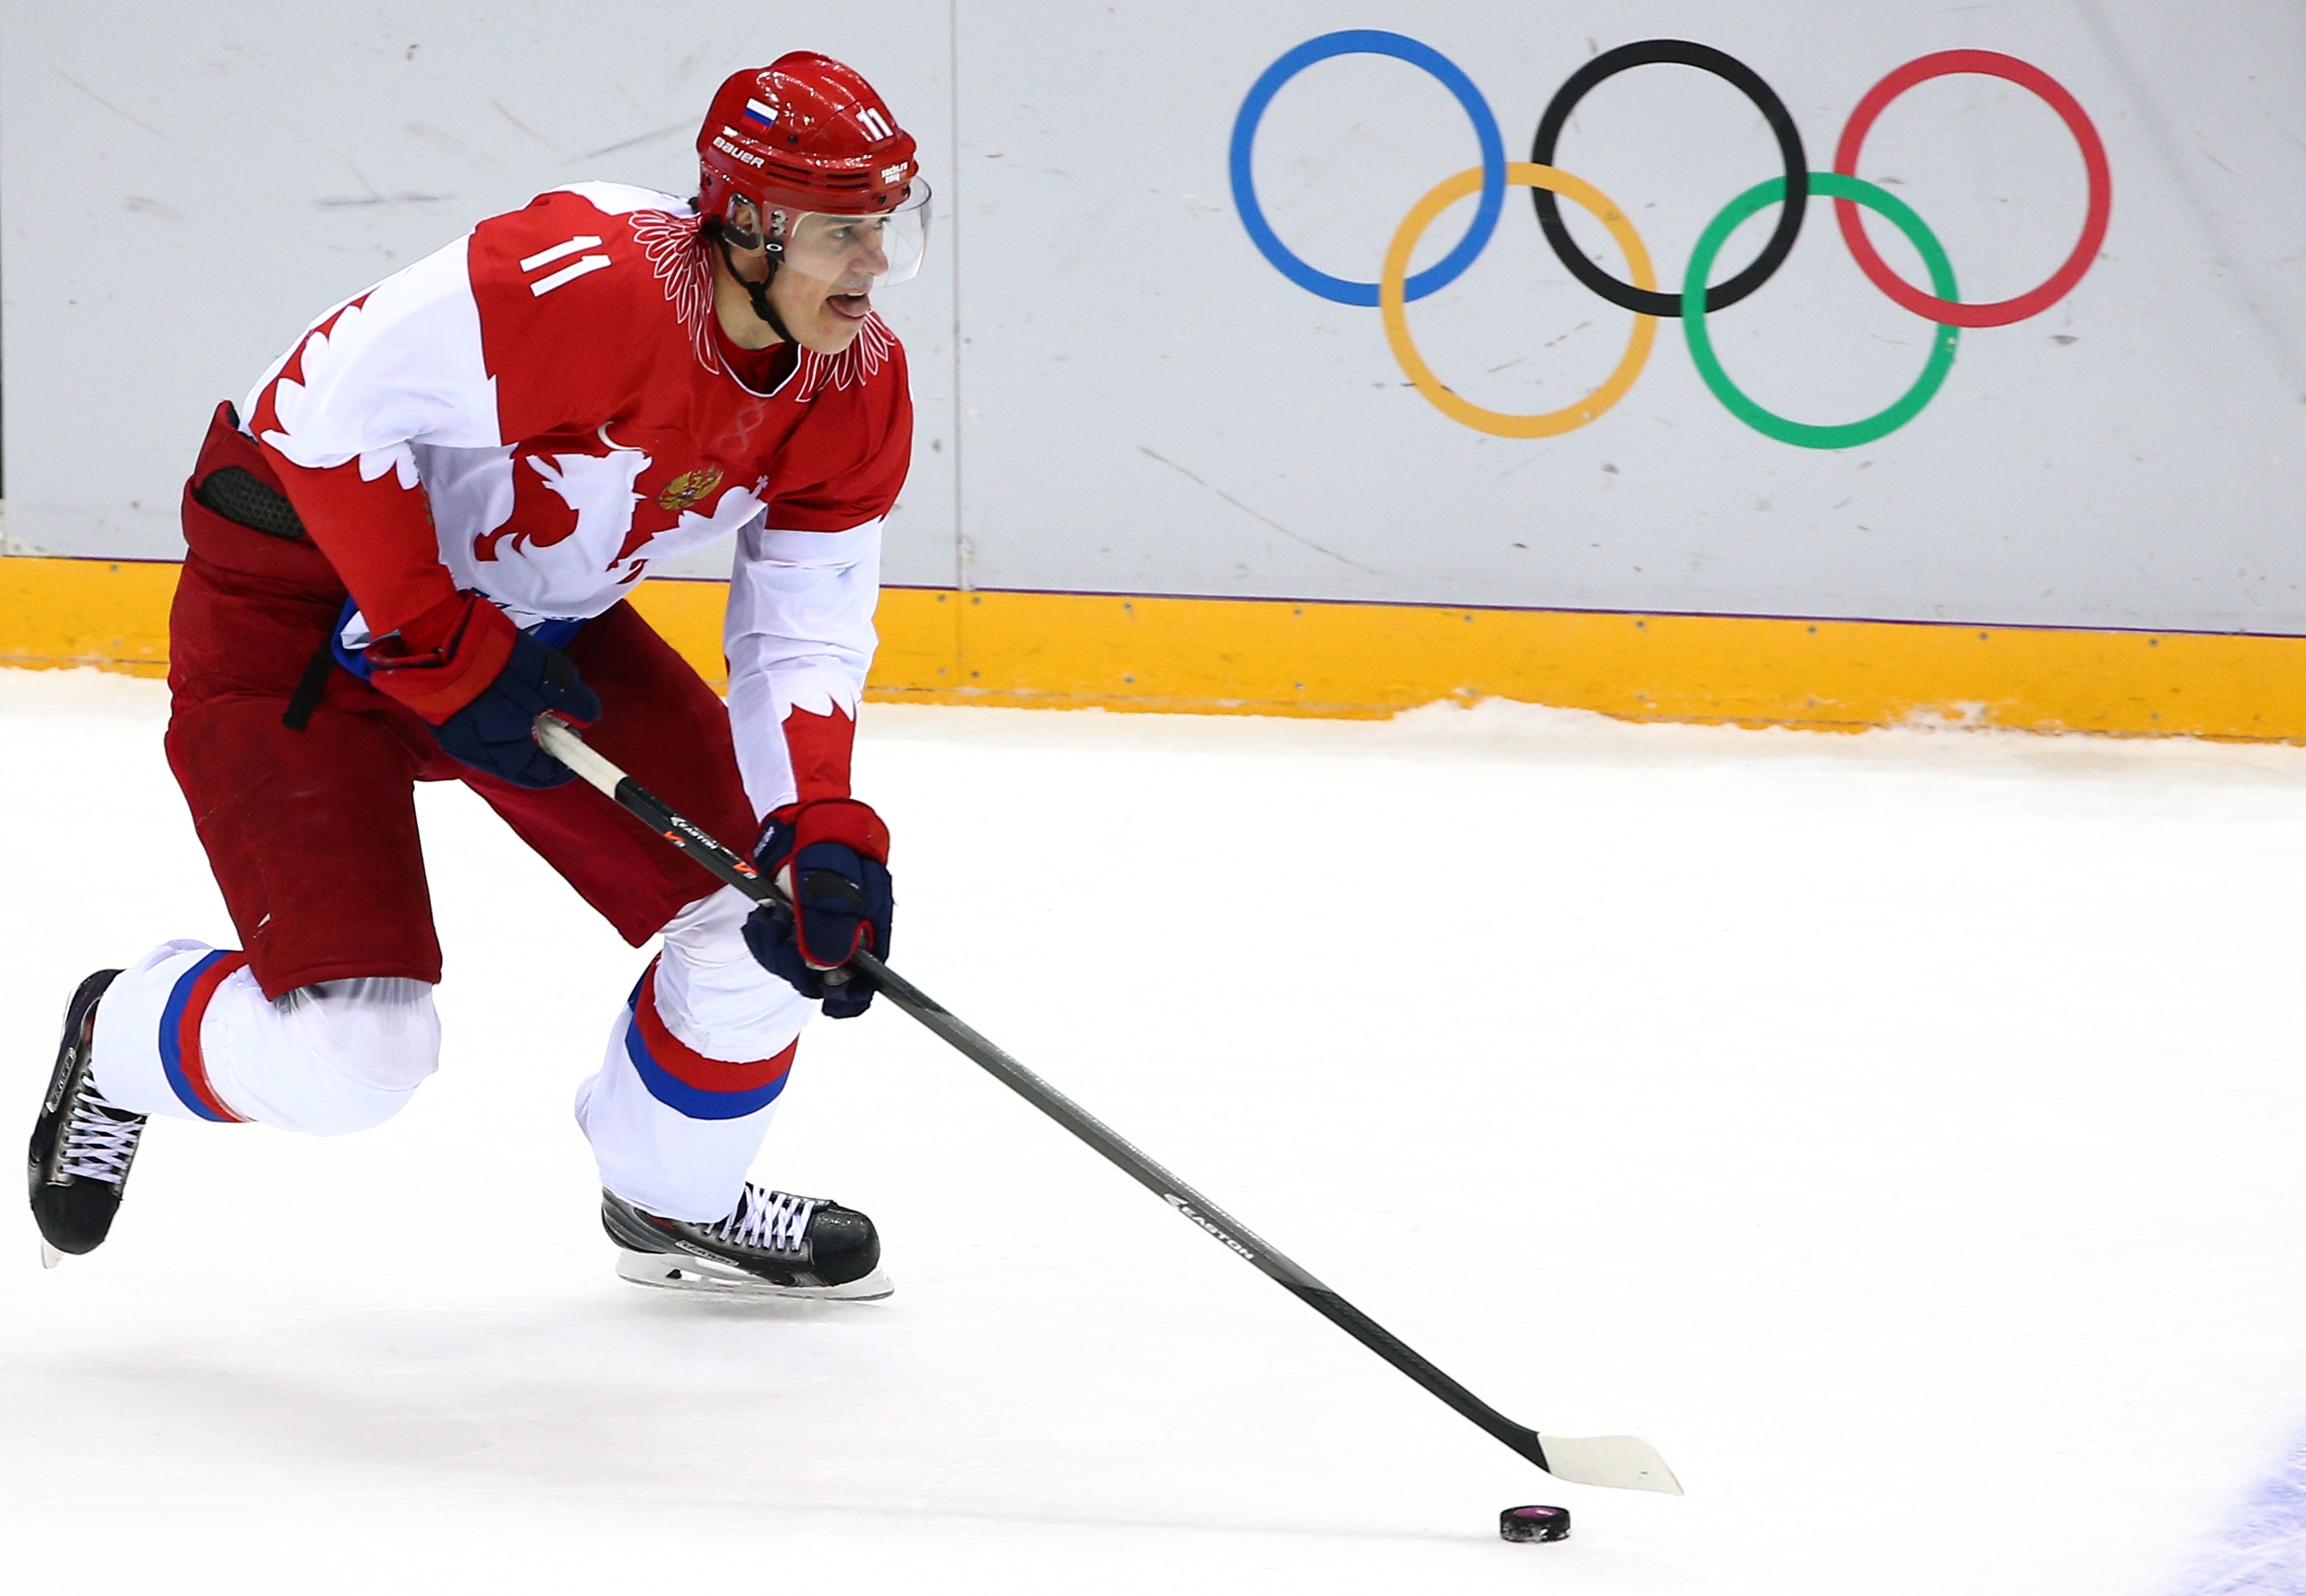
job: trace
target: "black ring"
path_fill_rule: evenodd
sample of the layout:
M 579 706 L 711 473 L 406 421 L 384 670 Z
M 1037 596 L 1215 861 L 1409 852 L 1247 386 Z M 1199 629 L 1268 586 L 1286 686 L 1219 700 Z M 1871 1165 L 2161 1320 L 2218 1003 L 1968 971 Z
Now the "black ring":
M 1747 97 L 1762 113 L 1778 143 L 1785 168 L 1786 193 L 1775 230 L 1758 256 L 1738 276 L 1706 289 L 1705 307 L 1709 314 L 1732 305 L 1757 290 L 1786 260 L 1802 227 L 1808 192 L 1808 169 L 1798 130 L 1780 98 L 1752 69 L 1718 49 L 1687 40 L 1653 39 L 1618 47 L 1590 60 L 1567 81 L 1550 103 L 1537 125 L 1531 162 L 1551 166 L 1559 137 L 1578 102 L 1599 83 L 1624 70 L 1650 64 L 1683 64 L 1721 77 Z M 1617 279 L 1583 254 L 1565 226 L 1555 193 L 1533 188 L 1533 199 L 1542 228 L 1559 259 L 1584 286 L 1621 308 L 1658 318 L 1681 315 L 1680 294 L 1642 289 Z

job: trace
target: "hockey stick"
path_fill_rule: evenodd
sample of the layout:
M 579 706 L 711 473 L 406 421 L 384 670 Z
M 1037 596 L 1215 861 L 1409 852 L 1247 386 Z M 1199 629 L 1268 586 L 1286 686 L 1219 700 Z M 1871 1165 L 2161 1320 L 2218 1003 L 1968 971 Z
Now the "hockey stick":
M 1635 1437 L 1546 1438 L 1498 1413 L 1305 1270 L 1260 1239 L 868 952 L 858 952 L 850 963 L 883 995 L 1177 1210 L 1181 1215 L 1313 1308 L 1438 1398 L 1528 1461 L 1559 1478 L 1584 1484 L 1682 1494 L 1678 1482 L 1654 1447 Z M 533 734 L 540 746 L 716 876 L 759 903 L 790 907 L 783 894 L 751 864 L 678 814 L 590 747 L 568 724 L 547 713 L 537 719 Z

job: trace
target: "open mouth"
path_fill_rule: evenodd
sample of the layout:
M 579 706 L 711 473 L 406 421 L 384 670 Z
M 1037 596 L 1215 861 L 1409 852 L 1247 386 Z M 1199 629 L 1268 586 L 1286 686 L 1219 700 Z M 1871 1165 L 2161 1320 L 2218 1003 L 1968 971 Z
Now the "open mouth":
M 845 320 L 860 320 L 869 314 L 871 307 L 869 291 L 830 294 L 824 303 L 833 312 Z

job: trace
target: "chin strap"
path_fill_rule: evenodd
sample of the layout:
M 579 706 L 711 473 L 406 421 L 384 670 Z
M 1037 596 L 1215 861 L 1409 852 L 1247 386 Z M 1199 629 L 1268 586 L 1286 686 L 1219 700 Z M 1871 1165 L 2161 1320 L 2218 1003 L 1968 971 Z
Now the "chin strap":
M 752 310 L 758 319 L 770 327 L 781 341 L 797 343 L 768 299 L 767 292 L 780 264 L 776 250 L 771 250 L 767 255 L 768 275 L 757 284 L 746 277 L 736 267 L 730 244 L 719 218 L 711 218 L 705 223 L 708 233 L 730 276 L 746 289 Z

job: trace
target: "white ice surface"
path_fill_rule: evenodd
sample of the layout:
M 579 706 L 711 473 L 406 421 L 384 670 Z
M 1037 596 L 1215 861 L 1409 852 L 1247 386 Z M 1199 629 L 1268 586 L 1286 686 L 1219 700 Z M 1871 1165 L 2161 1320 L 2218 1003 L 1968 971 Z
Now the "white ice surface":
M 330 1144 L 249 1128 L 161 1122 L 149 1134 L 114 1241 L 43 1275 L 28 1221 L 0 1250 L 0 1588 L 30 1591 L 1529 1592 L 1687 1596 L 2160 1596 L 2234 1566 L 2306 1416 L 2306 751 L 1910 732 L 1849 737 L 1628 725 L 1501 706 L 1352 725 L 874 707 L 865 716 L 858 781 L 895 831 L 900 968 L 1505 1411 L 1545 1430 L 1644 1435 L 1681 1475 L 1685 1499 L 1552 1482 L 1457 1419 L 895 1012 L 811 1030 L 761 1174 L 873 1212 L 899 1294 L 879 1306 L 743 1309 L 641 1291 L 614 1278 L 568 1097 L 640 962 L 460 789 L 422 795 L 448 977 L 444 1071 L 394 1124 Z M 27 1125 L 71 984 L 168 935 L 231 935 L 161 756 L 158 684 L 0 671 L 0 1080 Z M 1496 1512 L 1524 1501 L 1571 1506 L 1569 1542 L 1504 1545 Z

